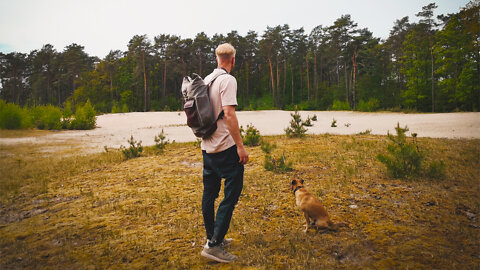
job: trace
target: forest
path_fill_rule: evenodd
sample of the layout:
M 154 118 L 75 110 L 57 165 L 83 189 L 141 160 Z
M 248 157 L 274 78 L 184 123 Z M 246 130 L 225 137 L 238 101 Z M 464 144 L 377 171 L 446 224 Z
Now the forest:
M 296 108 L 303 110 L 348 110 L 369 111 L 382 110 L 432 112 L 475 111 L 480 110 L 480 59 L 479 0 L 473 0 L 457 13 L 435 16 L 436 3 L 425 5 L 416 15 L 418 22 L 412 22 L 409 17 L 396 19 L 387 39 L 383 40 L 374 36 L 367 28 L 362 28 L 348 15 L 343 15 L 328 26 L 318 25 L 308 34 L 303 28 L 291 29 L 288 24 L 269 27 L 262 34 L 250 30 L 244 37 L 234 30 L 226 34 L 216 34 L 209 38 L 203 31 L 192 39 L 170 34 L 159 34 L 151 39 L 146 35 L 135 35 L 130 39 L 126 51 L 112 50 L 102 59 L 87 54 L 83 46 L 74 43 L 59 51 L 49 44 L 29 53 L 13 52 L 0 54 L 0 98 L 6 102 L 28 107 L 43 105 L 54 105 L 62 108 L 85 104 L 89 99 L 97 112 L 159 111 L 180 110 L 182 103 L 180 89 L 183 76 L 197 73 L 203 77 L 209 74 L 216 66 L 214 50 L 218 44 L 229 42 L 236 48 L 236 64 L 233 74 L 238 80 L 238 110 L 289 109 Z

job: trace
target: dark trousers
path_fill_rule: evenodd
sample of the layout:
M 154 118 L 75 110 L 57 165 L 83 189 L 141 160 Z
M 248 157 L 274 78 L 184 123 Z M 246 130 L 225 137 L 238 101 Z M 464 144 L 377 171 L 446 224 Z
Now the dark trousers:
M 204 164 L 203 171 L 203 181 L 204 187 L 202 201 L 202 210 L 207 237 L 208 240 L 219 243 L 223 240 L 228 230 L 234 209 L 243 188 L 243 182 L 244 166 L 240 164 L 236 146 L 232 147 L 222 152 L 209 154 L 202 150 Z M 218 198 L 221 186 L 221 179 L 225 177 L 224 197 L 219 206 L 215 217 L 215 200 Z

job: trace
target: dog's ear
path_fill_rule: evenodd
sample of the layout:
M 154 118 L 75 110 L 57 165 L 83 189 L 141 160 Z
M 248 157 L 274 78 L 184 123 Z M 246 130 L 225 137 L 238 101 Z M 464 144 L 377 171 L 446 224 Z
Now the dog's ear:
M 301 178 L 300 183 L 303 184 L 304 182 L 303 178 L 302 180 Z
M 291 185 L 296 185 L 297 184 L 297 180 L 293 180 L 291 183 Z

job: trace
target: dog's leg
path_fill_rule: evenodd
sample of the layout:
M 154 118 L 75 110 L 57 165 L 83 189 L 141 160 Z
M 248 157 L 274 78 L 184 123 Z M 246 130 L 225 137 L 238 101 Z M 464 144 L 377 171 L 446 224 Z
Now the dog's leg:
M 306 229 L 304 230 L 305 234 L 308 230 L 310 226 L 310 218 L 309 216 L 305 211 L 304 214 L 306 221 Z

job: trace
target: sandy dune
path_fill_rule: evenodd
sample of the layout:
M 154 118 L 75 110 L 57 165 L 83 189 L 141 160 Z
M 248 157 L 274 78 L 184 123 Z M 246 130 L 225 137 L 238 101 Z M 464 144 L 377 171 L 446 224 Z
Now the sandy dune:
M 407 125 L 411 132 L 417 133 L 419 137 L 448 138 L 480 138 L 480 113 L 413 114 L 393 113 L 386 112 L 378 113 L 365 113 L 345 111 L 319 111 L 315 112 L 300 112 L 304 120 L 308 116 L 317 115 L 318 120 L 313 127 L 308 128 L 308 134 L 354 134 L 370 130 L 372 134 L 385 135 L 388 131 L 393 132 L 398 121 L 402 127 Z M 87 131 L 64 131 L 52 133 L 45 136 L 20 138 L 0 138 L 0 144 L 11 144 L 29 142 L 35 143 L 54 142 L 77 142 L 82 144 L 91 151 L 103 151 L 105 146 L 117 149 L 121 145 L 127 146 L 127 141 L 131 135 L 137 140 L 141 140 L 145 146 L 154 144 L 154 137 L 163 130 L 170 141 L 174 140 L 178 142 L 195 141 L 195 137 L 191 131 L 186 125 L 186 118 L 183 112 L 136 112 L 134 113 L 109 114 L 98 116 L 96 129 Z M 255 111 L 237 112 L 240 125 L 252 124 L 259 130 L 262 135 L 273 135 L 284 134 L 284 129 L 288 126 L 291 118 L 289 111 Z M 330 127 L 334 118 L 337 122 L 337 127 Z

